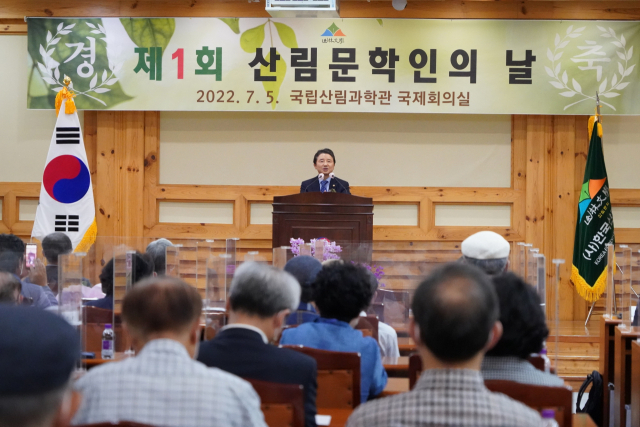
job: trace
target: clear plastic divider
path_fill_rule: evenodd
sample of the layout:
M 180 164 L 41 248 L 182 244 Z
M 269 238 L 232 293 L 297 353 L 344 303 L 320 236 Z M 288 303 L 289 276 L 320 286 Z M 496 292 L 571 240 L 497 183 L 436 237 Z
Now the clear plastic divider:
M 546 279 L 546 257 L 542 254 L 538 253 L 533 255 L 536 262 L 535 268 L 536 270 L 536 282 L 531 284 L 536 285 L 536 289 L 541 301 L 541 306 L 546 316 L 547 310 L 546 304 L 547 300 Z
M 622 313 L 622 322 L 621 327 L 630 327 L 632 320 L 630 314 L 631 301 L 632 271 L 632 249 L 627 245 L 623 245 L 619 245 L 620 252 L 618 263 L 619 269 L 621 270 L 620 287 L 620 293 L 621 307 L 618 311 Z
M 607 247 L 607 276 L 605 300 L 605 307 L 604 316 L 610 319 L 617 318 L 617 305 L 615 301 L 615 290 L 614 279 L 616 271 L 615 261 L 616 263 L 615 254 L 615 249 L 613 244 L 610 243 L 606 245 Z
M 228 291 L 227 288 L 227 271 L 231 256 L 227 254 L 220 254 L 210 256 L 207 261 L 206 276 L 206 295 L 204 307 L 205 323 L 205 331 L 204 335 L 205 339 L 212 339 L 216 334 L 226 323 L 226 307 Z

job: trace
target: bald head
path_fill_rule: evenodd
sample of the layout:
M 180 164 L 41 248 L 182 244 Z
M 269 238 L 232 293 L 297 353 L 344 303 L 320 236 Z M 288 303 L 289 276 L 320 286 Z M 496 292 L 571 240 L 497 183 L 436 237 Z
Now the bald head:
M 414 295 L 412 307 L 415 321 L 420 329 L 420 339 L 436 358 L 444 362 L 463 362 L 471 359 L 483 350 L 489 339 L 490 332 L 498 319 L 498 306 L 496 294 L 488 276 L 476 267 L 459 263 L 451 263 L 435 271 L 420 284 Z

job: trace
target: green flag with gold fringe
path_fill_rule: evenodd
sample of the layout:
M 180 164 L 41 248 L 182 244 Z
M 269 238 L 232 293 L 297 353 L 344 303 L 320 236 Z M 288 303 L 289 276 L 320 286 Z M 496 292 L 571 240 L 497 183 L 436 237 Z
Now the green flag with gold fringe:
M 592 116 L 589 120 L 590 143 L 583 183 L 580 194 L 575 235 L 571 280 L 580 296 L 589 302 L 593 302 L 600 298 L 606 287 L 607 273 L 607 244 L 615 242 L 613 218 L 610 199 L 609 187 L 602 146 L 602 127 L 598 116 Z

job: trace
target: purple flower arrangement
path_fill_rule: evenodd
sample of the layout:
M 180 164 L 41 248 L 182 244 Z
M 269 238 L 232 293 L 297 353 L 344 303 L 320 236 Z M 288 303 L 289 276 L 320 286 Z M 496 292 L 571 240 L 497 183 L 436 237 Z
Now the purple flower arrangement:
M 340 259 L 339 253 L 342 252 L 342 248 L 334 242 L 330 242 L 326 239 L 320 239 L 324 242 L 323 261 L 334 259 Z M 295 257 L 300 255 L 300 247 L 305 244 L 304 240 L 299 238 L 297 239 L 291 238 L 290 241 L 291 250 Z M 316 242 L 318 239 L 310 239 L 311 247 L 311 256 L 315 256 L 315 252 Z

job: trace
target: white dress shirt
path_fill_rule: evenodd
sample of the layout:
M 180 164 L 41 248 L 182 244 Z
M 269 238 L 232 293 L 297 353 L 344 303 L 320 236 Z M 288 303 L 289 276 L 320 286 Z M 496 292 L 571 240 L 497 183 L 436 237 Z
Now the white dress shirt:
M 158 339 L 147 343 L 137 356 L 120 362 L 111 362 L 95 368 L 90 371 L 74 385 L 83 396 L 82 404 L 73 421 L 73 425 L 80 425 L 106 422 L 131 421 L 161 427 L 209 427 L 214 426 L 247 427 L 266 427 L 258 396 L 250 384 L 238 377 L 215 368 L 209 368 L 191 358 L 183 345 L 171 339 Z
M 380 348 L 382 357 L 400 357 L 398 342 L 397 332 L 390 326 L 380 321 L 378 323 L 378 344 Z M 367 313 L 363 311 L 360 314 L 361 317 L 366 317 Z

